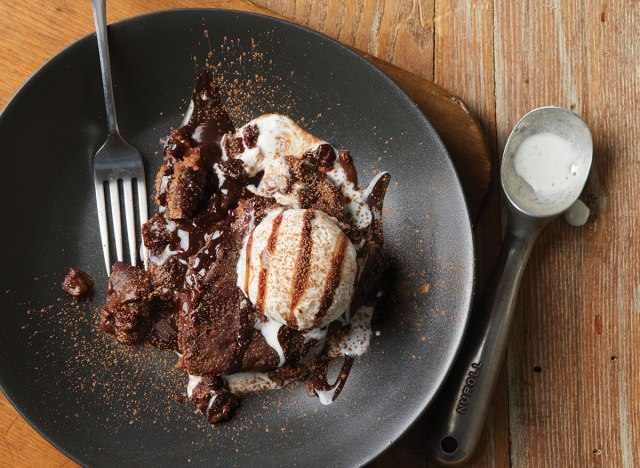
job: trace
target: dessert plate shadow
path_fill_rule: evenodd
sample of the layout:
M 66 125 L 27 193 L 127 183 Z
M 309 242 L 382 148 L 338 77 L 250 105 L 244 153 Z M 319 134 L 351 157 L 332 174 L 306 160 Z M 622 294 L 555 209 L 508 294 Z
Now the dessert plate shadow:
M 91 157 L 107 136 L 95 36 L 84 37 L 51 59 L 20 89 L 0 115 L 1 197 L 0 327 L 0 384 L 7 397 L 28 421 L 59 449 L 84 466 L 130 465 L 141 466 L 357 466 L 367 463 L 395 441 L 425 411 L 446 375 L 464 334 L 472 292 L 474 261 L 471 226 L 459 181 L 441 140 L 418 108 L 393 82 L 361 56 L 325 36 L 287 22 L 252 14 L 219 10 L 173 10 L 130 19 L 110 26 L 111 54 L 118 113 L 123 136 L 143 153 L 149 185 L 161 161 L 161 139 L 179 125 L 199 69 L 208 64 L 223 78 L 222 96 L 237 124 L 267 112 L 287 113 L 313 134 L 352 152 L 363 187 L 381 169 L 393 175 L 384 210 L 385 240 L 392 266 L 375 323 L 370 352 L 356 362 L 343 392 L 334 404 L 325 407 L 301 385 L 245 397 L 234 420 L 213 428 L 190 405 L 177 403 L 186 386 L 186 374 L 173 368 L 176 356 L 149 348 L 120 346 L 100 331 L 97 323 L 106 285 L 91 173 Z M 59 287 L 70 265 L 88 271 L 97 282 L 93 302 L 74 304 Z

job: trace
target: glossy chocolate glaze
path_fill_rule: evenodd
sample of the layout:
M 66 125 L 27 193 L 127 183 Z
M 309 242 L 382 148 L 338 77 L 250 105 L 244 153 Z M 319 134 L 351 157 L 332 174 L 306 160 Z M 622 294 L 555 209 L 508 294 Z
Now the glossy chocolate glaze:
M 311 254 L 313 247 L 313 239 L 311 234 L 312 228 L 312 223 L 315 217 L 315 211 L 309 210 L 304 214 L 300 243 L 298 250 L 298 257 L 295 263 L 295 267 L 293 291 L 289 308 L 291 312 L 291 317 L 293 321 L 297 321 L 293 312 L 301 299 L 308 282 L 310 273 L 309 269 L 311 260 Z
M 259 135 L 257 126 L 247 125 L 239 138 L 222 137 L 235 130 L 209 74 L 203 73 L 198 77 L 184 125 L 170 134 L 165 146 L 163 162 L 156 179 L 156 201 L 160 211 L 143 226 L 143 240 L 152 255 L 149 272 L 121 264 L 116 265 L 110 282 L 108 302 L 103 311 L 102 328 L 127 344 L 144 340 L 159 348 L 177 350 L 181 355 L 180 364 L 189 374 L 203 377 L 190 398 L 213 424 L 228 418 L 239 402 L 219 376 L 242 372 L 264 372 L 276 383 L 305 375 L 307 367 L 300 362 L 318 341 L 312 339 L 305 340 L 304 333 L 286 326 L 281 326 L 276 334 L 286 360 L 282 367 L 277 353 L 266 341 L 256 324 L 267 320 L 260 312 L 265 293 L 270 286 L 267 282 L 267 267 L 260 269 L 258 298 L 254 307 L 237 286 L 236 266 L 244 240 L 251 244 L 250 233 L 269 211 L 280 207 L 274 199 L 253 194 L 247 187 L 259 185 L 261 174 L 249 179 L 236 155 L 255 146 Z M 323 173 L 337 160 L 352 183 L 357 184 L 357 175 L 350 153 L 341 151 L 337 156 L 331 145 L 323 144 L 300 158 L 286 157 L 292 182 L 305 189 L 300 198 L 303 208 L 315 208 L 342 220 L 344 208 L 342 196 Z M 376 291 L 378 281 L 386 266 L 382 252 L 382 226 L 378 221 L 363 230 L 341 223 L 345 235 L 357 246 L 358 256 L 366 259 L 353 305 L 365 303 Z M 311 245 L 310 226 L 314 210 L 308 210 L 307 235 L 302 237 L 295 273 L 296 290 L 303 290 L 307 280 Z M 332 260 L 333 273 L 325 287 L 321 303 L 324 313 L 330 307 L 338 282 L 348 242 L 346 238 L 336 248 Z M 370 191 L 369 204 L 379 215 L 388 179 L 383 176 Z M 324 362 L 322 357 L 310 385 L 322 390 L 328 387 Z M 335 395 L 339 393 L 348 375 L 353 358 L 346 358 Z M 276 245 L 279 223 L 276 217 L 265 255 Z M 293 308 L 296 302 L 295 294 L 291 299 Z
M 314 369 L 311 377 L 308 383 L 308 387 L 311 392 L 315 394 L 319 392 L 327 392 L 332 391 L 332 401 L 338 397 L 342 390 L 350 373 L 354 360 L 353 356 L 345 356 L 343 362 L 340 372 L 338 376 L 333 384 L 329 384 L 327 378 L 329 367 L 329 360 L 322 360 L 317 363 Z
M 77 300 L 84 297 L 89 297 L 92 291 L 94 282 L 91 276 L 87 273 L 81 270 L 74 268 L 70 268 L 62 283 L 62 289 Z

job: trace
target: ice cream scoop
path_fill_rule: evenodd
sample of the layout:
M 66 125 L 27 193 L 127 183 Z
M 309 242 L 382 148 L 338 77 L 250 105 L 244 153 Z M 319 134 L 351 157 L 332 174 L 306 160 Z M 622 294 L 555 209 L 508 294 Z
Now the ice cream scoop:
M 352 243 L 342 231 L 335 220 L 323 212 L 311 209 L 278 209 L 267 215 L 248 236 L 242 249 L 237 267 L 238 285 L 258 310 L 273 320 L 299 330 L 304 330 L 326 326 L 345 312 L 350 305 L 354 290 L 357 273 L 356 250 Z
M 482 433 L 505 354 L 519 288 L 527 262 L 538 235 L 546 225 L 572 206 L 582 191 L 591 167 L 593 145 L 590 131 L 586 123 L 571 111 L 556 107 L 542 107 L 534 110 L 525 115 L 513 130 L 505 146 L 501 168 L 501 181 L 509 212 L 507 230 L 492 278 L 484 294 L 483 301 L 471 317 L 464 342 L 448 378 L 432 408 L 427 434 L 427 453 L 432 460 L 442 466 L 460 466 L 469 462 Z

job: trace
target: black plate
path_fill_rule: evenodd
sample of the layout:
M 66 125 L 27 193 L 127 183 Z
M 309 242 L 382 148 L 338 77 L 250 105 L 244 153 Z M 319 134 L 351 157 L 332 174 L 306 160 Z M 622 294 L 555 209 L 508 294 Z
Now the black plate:
M 209 427 L 190 405 L 174 401 L 186 384 L 183 372 L 171 369 L 176 359 L 171 353 L 119 346 L 99 331 L 96 323 L 107 280 L 103 265 L 92 184 L 91 157 L 107 136 L 94 35 L 78 41 L 49 61 L 22 87 L 0 116 L 0 194 L 0 244 L 3 248 L 0 277 L 0 383 L 6 395 L 36 429 L 72 458 L 85 465 L 213 466 L 252 465 L 348 466 L 366 463 L 396 440 L 426 408 L 444 378 L 461 341 L 472 292 L 474 258 L 468 214 L 456 173 L 436 132 L 413 102 L 393 83 L 366 60 L 327 37 L 289 23 L 253 14 L 212 10 L 178 10 L 151 14 L 110 26 L 114 81 L 121 128 L 124 137 L 143 152 L 150 181 L 159 165 L 160 138 L 179 123 L 196 76 L 210 49 L 229 83 L 241 91 L 236 97 L 224 94 L 236 118 L 245 119 L 266 112 L 282 112 L 302 121 L 307 130 L 353 152 L 362 182 L 367 183 L 377 170 L 389 170 L 394 178 L 387 198 L 385 226 L 388 251 L 394 265 L 386 298 L 387 309 L 377 321 L 371 351 L 355 365 L 343 394 L 328 408 L 307 395 L 304 386 L 245 397 L 235 420 L 218 427 Z M 83 268 L 95 276 L 97 293 L 93 304 L 74 307 L 58 286 L 69 265 Z

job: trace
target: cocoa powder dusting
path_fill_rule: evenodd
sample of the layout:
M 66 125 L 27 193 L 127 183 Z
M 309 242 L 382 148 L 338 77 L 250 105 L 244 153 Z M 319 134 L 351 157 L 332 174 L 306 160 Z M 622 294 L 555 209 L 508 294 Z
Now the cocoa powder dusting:
M 277 63 L 272 59 L 267 59 L 267 51 L 274 34 L 268 31 L 257 35 L 249 42 L 244 42 L 239 39 L 225 37 L 220 45 L 211 47 L 206 57 L 196 57 L 194 63 L 197 70 L 207 69 L 215 78 L 215 83 L 219 90 L 227 111 L 234 122 L 246 122 L 261 114 L 276 112 L 292 115 L 301 103 L 299 97 L 293 95 L 285 84 L 292 76 L 283 76 Z M 251 148 L 251 135 L 245 135 L 245 143 Z
M 39 358 L 63 361 L 63 376 L 77 384 L 69 389 L 78 406 L 75 417 L 92 412 L 87 402 L 98 399 L 112 411 L 107 420 L 142 427 L 141 414 L 152 416 L 153 422 L 167 431 L 200 429 L 213 437 L 206 419 L 191 417 L 192 408 L 177 404 L 188 400 L 185 393 L 186 377 L 181 362 L 174 353 L 137 345 L 123 346 L 101 330 L 97 320 L 100 315 L 99 307 L 88 304 L 63 304 L 59 299 L 56 304 L 42 308 L 29 308 L 27 324 L 22 328 L 30 335 L 29 345 Z M 261 41 L 269 42 L 271 33 L 265 33 L 249 43 L 227 38 L 217 47 L 211 48 L 204 60 L 204 68 L 211 72 L 225 109 L 233 122 L 245 122 L 261 114 L 276 111 L 285 114 L 295 113 L 301 99 L 293 95 L 283 83 L 292 76 L 279 76 L 279 67 L 260 50 Z M 156 181 L 156 198 L 159 205 L 168 205 L 170 217 L 178 223 L 201 211 L 214 218 L 222 207 L 206 205 L 206 198 L 217 182 L 210 174 L 203 175 L 203 166 L 220 155 L 200 154 L 189 135 L 175 131 L 166 143 L 164 158 L 176 161 L 173 165 L 164 166 Z M 315 191 L 302 197 L 305 204 L 341 219 L 342 200 L 321 172 L 311 183 Z M 262 411 L 252 412 L 249 418 L 241 412 L 235 419 L 233 431 L 237 434 L 249 427 L 262 424 L 270 414 L 280 412 L 283 399 L 269 394 L 260 394 Z M 346 171 L 348 179 L 357 184 L 357 176 L 350 153 L 342 151 L 337 156 L 329 145 L 324 145 L 306 156 L 310 164 L 326 169 L 337 159 Z M 332 260 L 333 270 L 325 289 L 322 304 L 324 314 L 331 304 L 339 281 L 348 241 L 346 236 L 337 247 Z M 206 392 L 219 392 L 220 398 L 214 411 L 207 415 L 212 423 L 219 413 L 228 415 L 237 404 L 237 399 L 219 379 L 207 382 Z M 338 380 L 332 386 L 327 383 L 325 362 L 318 366 L 310 384 L 312 388 L 324 390 L 335 389 L 334 399 L 340 393 L 354 359 L 346 357 Z M 311 236 L 303 236 L 294 279 L 297 291 L 304 289 L 308 276 L 308 259 L 304 256 L 311 251 Z M 257 144 L 257 129 L 247 126 L 242 138 L 224 138 L 225 149 L 231 156 Z M 290 378 L 304 377 L 299 367 L 286 367 L 268 374 L 272 379 L 283 384 Z M 164 176 L 185 187 L 183 192 L 168 193 L 161 190 Z M 220 169 L 228 180 L 235 181 L 238 170 L 232 163 L 220 163 Z M 310 177 L 306 169 L 292 162 L 292 167 L 305 181 Z M 260 271 L 261 298 L 266 290 L 266 267 Z M 282 390 L 288 392 L 288 400 L 296 401 L 295 384 Z M 167 226 L 156 226 L 153 222 L 144 226 L 147 231 L 163 231 Z M 104 321 L 115 330 L 115 311 Z M 254 333 L 253 324 L 248 317 L 242 328 Z M 184 268 L 176 262 L 167 262 L 163 269 Z M 140 338 L 137 334 L 129 342 L 122 332 L 119 336 L 124 343 L 136 341 Z M 203 399 L 196 404 L 204 413 L 208 412 Z M 193 57 L 195 65 L 202 70 L 202 58 Z M 153 271 L 154 280 L 162 277 L 162 271 Z M 292 311 L 301 297 L 292 297 Z M 279 222 L 274 222 L 274 245 Z M 84 397 L 87 392 L 96 396 L 89 399 Z M 221 127 L 229 128 L 231 122 L 224 122 Z M 96 302 L 100 305 L 105 302 L 102 297 Z M 42 334 L 49 334 L 45 343 Z M 159 237 L 153 233 L 144 237 Z M 72 348 L 72 353 L 60 352 Z M 196 189 L 205 185 L 205 191 Z M 170 289 L 176 285 L 165 284 Z

